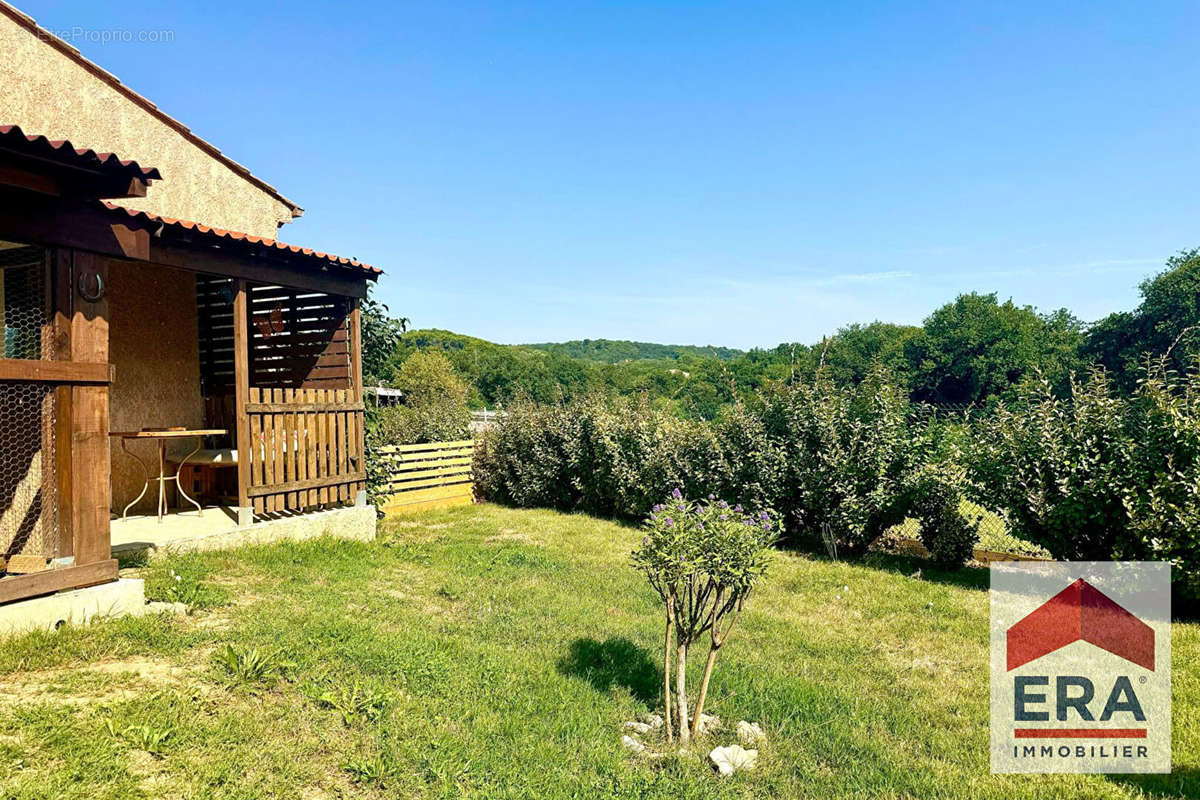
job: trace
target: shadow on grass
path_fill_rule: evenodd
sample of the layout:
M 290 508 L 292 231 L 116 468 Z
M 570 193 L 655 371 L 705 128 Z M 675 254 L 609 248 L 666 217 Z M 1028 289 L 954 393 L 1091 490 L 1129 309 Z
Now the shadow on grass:
M 852 561 L 869 567 L 909 575 L 920 569 L 922 580 L 951 585 L 966 589 L 987 591 L 990 585 L 990 572 L 987 566 L 965 566 L 961 568 L 949 570 L 936 568 L 929 560 L 914 556 L 891 554 L 879 551 L 870 551 L 866 555 Z
M 1109 780 L 1115 783 L 1135 787 L 1150 798 L 1193 798 L 1200 797 L 1200 771 L 1193 767 L 1178 768 L 1167 774 L 1143 775 L 1109 775 Z
M 623 687 L 629 690 L 635 699 L 648 705 L 657 701 L 661 677 L 658 666 L 646 650 L 624 637 L 610 637 L 602 642 L 591 638 L 580 638 L 572 642 L 568 653 L 559 660 L 557 667 L 562 674 L 583 678 L 591 683 L 598 691 L 609 692 L 615 687 Z

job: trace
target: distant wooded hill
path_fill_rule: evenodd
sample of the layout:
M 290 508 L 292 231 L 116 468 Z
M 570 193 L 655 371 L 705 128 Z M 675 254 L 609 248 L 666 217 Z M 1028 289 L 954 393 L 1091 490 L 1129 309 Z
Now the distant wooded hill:
M 628 361 L 659 360 L 678 360 L 684 357 L 713 358 L 723 361 L 728 361 L 746 354 L 741 350 L 719 346 L 669 345 L 623 340 L 585 339 L 556 343 L 535 343 L 521 346 L 545 351 L 558 355 L 608 364 L 613 364 Z
M 658 344 L 600 339 L 528 345 L 504 345 L 443 330 L 419 330 L 405 333 L 372 374 L 387 383 L 395 380 L 400 364 L 413 352 L 441 351 L 471 388 L 471 404 L 491 408 L 525 398 L 547 403 L 588 393 L 643 395 L 686 416 L 712 418 L 737 400 L 752 402 L 758 389 L 812 377 L 819 372 L 840 383 L 858 383 L 877 363 L 886 367 L 915 400 L 945 406 L 979 405 L 1009 394 L 1019 381 L 1036 376 L 1064 389 L 1069 375 L 1103 367 L 1123 390 L 1136 386 L 1147 354 L 1164 359 L 1176 373 L 1195 368 L 1200 358 L 1200 250 L 1189 250 L 1169 259 L 1164 270 L 1141 283 L 1142 304 L 1088 325 L 1063 309 L 1044 313 L 989 294 L 967 293 L 933 311 L 919 327 L 879 322 L 846 325 L 817 343 L 784 343 L 772 348 L 741 351 L 732 348 Z

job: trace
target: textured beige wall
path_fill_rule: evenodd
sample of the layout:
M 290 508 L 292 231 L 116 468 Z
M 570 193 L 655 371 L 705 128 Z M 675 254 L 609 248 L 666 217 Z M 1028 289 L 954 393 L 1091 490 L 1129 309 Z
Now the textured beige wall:
M 110 430 L 136 430 L 144 427 L 203 426 L 204 418 L 200 384 L 195 276 L 191 273 L 141 263 L 111 262 L 108 296 L 110 317 L 110 360 L 116 370 L 110 396 Z M 146 474 L 136 461 L 120 450 L 120 442 L 112 441 L 112 509 L 118 513 L 139 494 Z M 157 476 L 157 443 L 130 441 L 128 448 L 147 460 Z M 158 499 L 154 485 L 131 513 L 153 513 Z M 184 455 L 196 444 L 193 438 L 168 445 L 168 454 Z
M 0 14 L 0 124 L 17 124 L 27 133 L 69 140 L 76 146 L 114 154 L 160 170 L 165 179 L 154 183 L 145 198 L 120 201 L 123 205 L 157 214 L 275 239 L 278 225 L 294 218 L 288 205 L 257 186 L 79 64 L 4 14 Z M 153 58 L 153 48 L 145 47 L 146 58 Z

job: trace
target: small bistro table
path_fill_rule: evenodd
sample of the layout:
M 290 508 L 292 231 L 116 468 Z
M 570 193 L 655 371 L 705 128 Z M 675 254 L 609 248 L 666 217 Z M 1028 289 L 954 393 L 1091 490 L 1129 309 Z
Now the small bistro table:
M 203 437 L 227 434 L 227 429 L 202 429 L 168 428 L 166 429 L 145 429 L 137 431 L 118 431 L 110 432 L 110 437 L 120 438 L 122 450 L 141 464 L 147 476 L 146 481 L 140 494 L 123 509 L 122 520 L 126 519 L 129 509 L 143 498 L 151 483 L 157 482 L 159 486 L 157 517 L 160 524 L 167 511 L 165 483 L 175 481 L 179 495 L 196 507 L 199 513 L 203 510 L 199 503 L 186 493 L 179 479 L 182 470 L 188 459 L 201 449 L 203 444 Z M 196 447 L 180 461 L 174 475 L 167 475 L 166 445 L 169 441 L 193 437 L 197 439 Z M 159 467 L 158 478 L 154 477 L 146 461 L 129 450 L 126 445 L 129 440 L 154 440 L 158 442 Z

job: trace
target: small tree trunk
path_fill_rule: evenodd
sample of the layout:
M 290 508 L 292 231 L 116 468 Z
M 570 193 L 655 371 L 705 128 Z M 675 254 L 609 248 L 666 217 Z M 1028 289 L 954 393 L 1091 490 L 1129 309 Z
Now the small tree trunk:
M 692 736 L 698 735 L 701 717 L 705 704 L 707 692 L 717 653 L 720 645 L 715 643 L 710 646 L 698 694 L 692 722 Z
M 688 706 L 686 688 L 686 674 L 687 644 L 680 644 L 677 648 L 676 673 L 676 691 L 678 715 L 679 737 L 682 747 L 690 744 L 690 731 L 688 725 Z
M 672 703 L 671 682 L 671 663 L 673 623 L 672 598 L 667 604 L 667 617 L 665 629 L 664 654 L 664 719 L 667 741 L 673 743 L 672 718 L 672 712 L 671 707 Z

